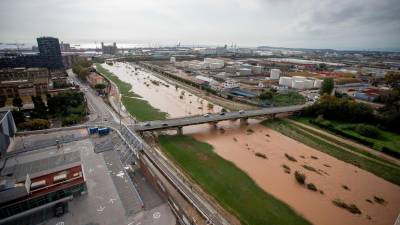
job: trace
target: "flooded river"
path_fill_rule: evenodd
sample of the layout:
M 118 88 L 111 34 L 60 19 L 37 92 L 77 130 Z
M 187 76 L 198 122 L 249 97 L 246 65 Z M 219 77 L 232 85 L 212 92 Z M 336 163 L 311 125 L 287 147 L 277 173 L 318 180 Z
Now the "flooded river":
M 185 134 L 191 135 L 196 139 L 211 144 L 220 156 L 232 162 L 248 174 L 264 190 L 285 202 L 314 224 L 323 225 L 350 224 L 354 225 L 365 224 L 393 224 L 400 211 L 400 186 L 392 184 L 376 176 L 305 145 L 261 125 L 255 120 L 251 120 L 249 125 L 244 126 L 236 122 L 227 121 L 219 123 L 218 130 L 209 125 L 200 125 L 187 127 L 183 130 Z M 154 107 L 168 113 L 170 118 L 212 112 L 219 112 L 222 108 L 218 106 L 209 109 L 207 101 L 199 98 L 156 77 L 149 72 L 142 70 L 135 72 L 131 65 L 119 63 L 113 66 L 103 65 L 122 80 L 132 84 L 133 91 L 141 96 Z M 307 182 L 311 182 L 324 193 L 310 191 L 296 182 L 293 175 L 294 170 L 302 171 L 306 176 Z M 338 198 L 347 203 L 354 203 L 362 211 L 362 215 L 352 214 L 345 210 L 335 206 L 331 201 Z M 385 204 L 374 203 L 374 195 L 386 200 Z M 290 161 L 285 157 L 285 153 L 295 157 L 297 162 Z M 267 159 L 254 156 L 257 152 L 265 154 Z M 290 168 L 290 174 L 284 172 L 283 163 Z M 303 165 L 311 166 L 315 171 L 306 170 Z M 373 202 L 368 202 L 367 198 Z

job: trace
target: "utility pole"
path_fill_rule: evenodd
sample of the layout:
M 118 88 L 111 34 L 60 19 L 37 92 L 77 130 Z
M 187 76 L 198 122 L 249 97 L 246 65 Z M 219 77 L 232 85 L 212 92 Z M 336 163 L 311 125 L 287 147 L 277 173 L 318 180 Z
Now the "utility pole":
M 122 96 L 123 95 L 119 94 L 119 119 L 120 125 L 119 123 L 120 127 L 120 131 L 122 131 L 122 126 L 121 119 L 122 115 L 121 114 L 122 100 Z

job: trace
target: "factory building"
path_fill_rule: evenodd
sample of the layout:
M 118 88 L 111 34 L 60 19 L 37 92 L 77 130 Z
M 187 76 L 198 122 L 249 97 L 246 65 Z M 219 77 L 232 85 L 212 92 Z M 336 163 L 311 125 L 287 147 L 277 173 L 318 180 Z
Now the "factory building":
M 320 88 L 322 83 L 322 80 L 318 79 L 307 78 L 302 76 L 294 76 L 292 77 L 280 77 L 279 80 L 279 85 L 282 86 L 300 90 L 307 89 Z

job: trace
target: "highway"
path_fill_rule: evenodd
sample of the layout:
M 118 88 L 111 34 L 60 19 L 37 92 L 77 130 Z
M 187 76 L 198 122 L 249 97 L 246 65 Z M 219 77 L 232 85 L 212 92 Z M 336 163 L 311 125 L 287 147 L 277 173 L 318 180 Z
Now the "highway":
M 249 118 L 276 114 L 280 113 L 284 113 L 295 112 L 300 110 L 309 105 L 305 104 L 303 105 L 288 106 L 282 107 L 266 108 L 253 110 L 229 112 L 214 114 L 208 114 L 177 118 L 164 120 L 150 121 L 137 123 L 130 126 L 133 130 L 140 132 L 165 129 L 180 128 L 186 126 L 201 124 L 206 123 L 213 123 L 226 120 L 246 119 Z
M 167 159 L 162 156 L 158 151 L 153 149 L 133 130 L 127 126 L 131 122 L 122 120 L 120 125 L 119 117 L 99 96 L 95 95 L 89 87 L 78 80 L 71 70 L 68 70 L 69 75 L 75 83 L 79 84 L 82 89 L 84 89 L 85 96 L 90 109 L 95 114 L 87 123 L 88 125 L 95 124 L 99 124 L 113 128 L 121 133 L 127 143 L 129 143 L 130 147 L 134 155 L 139 156 L 137 152 L 142 152 L 160 171 L 174 186 L 203 216 L 210 224 L 221 225 L 229 224 L 217 211 L 212 205 L 207 202 L 200 194 L 193 190 L 184 175 Z

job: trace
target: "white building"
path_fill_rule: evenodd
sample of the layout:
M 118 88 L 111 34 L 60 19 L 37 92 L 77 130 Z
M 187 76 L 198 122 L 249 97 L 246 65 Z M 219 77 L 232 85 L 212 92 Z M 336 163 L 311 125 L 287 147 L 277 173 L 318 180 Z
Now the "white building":
M 292 80 L 294 80 L 290 77 L 280 77 L 279 80 L 279 85 L 287 87 L 292 87 Z
M 170 63 L 175 64 L 176 62 L 176 58 L 174 57 L 170 57 Z
M 279 69 L 271 69 L 270 72 L 270 79 L 274 79 L 275 80 L 279 79 L 281 74 L 281 70 Z
M 292 88 L 297 89 L 305 89 L 305 81 L 295 80 L 293 80 L 292 83 Z
M 321 88 L 323 80 L 319 79 L 315 79 L 314 82 L 314 86 L 312 87 L 317 88 Z
M 304 89 L 310 89 L 314 88 L 314 80 L 310 79 L 306 79 L 305 81 L 304 79 Z

